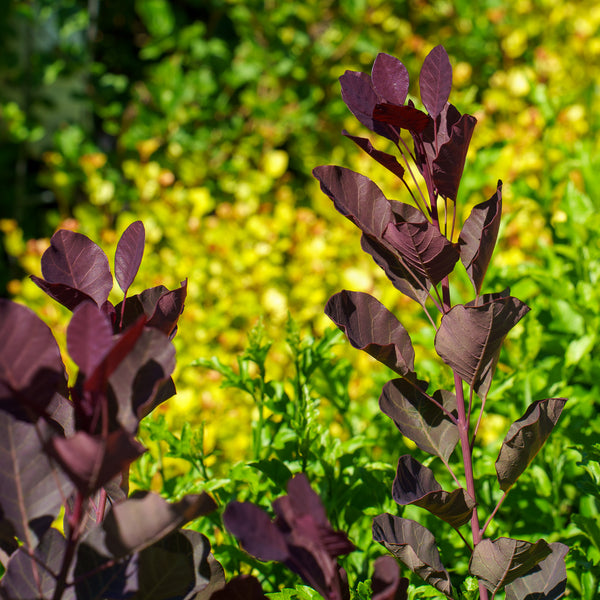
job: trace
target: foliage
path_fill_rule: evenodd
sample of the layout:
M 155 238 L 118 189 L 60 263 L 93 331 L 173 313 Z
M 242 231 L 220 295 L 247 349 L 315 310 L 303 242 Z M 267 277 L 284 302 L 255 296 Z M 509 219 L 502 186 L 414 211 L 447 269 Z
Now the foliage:
M 0 360 L 0 403 L 3 444 L 0 513 L 2 517 L 1 559 L 5 572 L 0 582 L 0 596 L 7 600 L 31 597 L 58 600 L 62 598 L 198 598 L 201 591 L 223 586 L 221 568 L 211 556 L 209 540 L 192 530 L 180 529 L 186 522 L 213 511 L 217 506 L 208 494 L 187 495 L 172 504 L 155 493 L 139 491 L 127 498 L 129 466 L 146 451 L 135 438 L 141 419 L 175 392 L 170 375 L 174 367 L 174 350 L 171 339 L 183 306 L 184 288 L 170 292 L 160 286 L 127 299 L 127 292 L 141 264 L 145 231 L 140 221 L 131 224 L 119 241 L 115 263 L 115 276 L 124 296 L 119 308 L 107 301 L 113 280 L 104 251 L 83 235 L 63 230 L 56 233 L 42 259 L 43 280 L 35 280 L 48 294 L 74 311 L 67 330 L 67 346 L 79 372 L 69 387 L 59 348 L 49 328 L 28 308 L 4 299 L 0 301 L 0 330 L 5 343 Z M 64 507 L 64 534 L 52 525 Z
M 547 439 L 561 414 L 565 398 L 537 399 L 509 429 L 495 464 L 498 483 L 503 493 L 484 525 L 480 525 L 473 460 L 473 451 L 502 342 L 529 309 L 506 291 L 481 295 L 481 289 L 498 233 L 501 210 L 501 182 L 491 199 L 474 207 L 459 233 L 456 229 L 456 198 L 475 121 L 447 102 L 452 84 L 452 69 L 444 48 L 438 45 L 425 59 L 420 75 L 420 95 L 427 114 L 416 108 L 411 98 L 406 105 L 409 83 L 406 67 L 390 55 L 379 54 L 370 75 L 349 71 L 341 78 L 343 98 L 351 111 L 366 127 L 393 142 L 415 185 L 411 187 L 404 177 L 404 170 L 393 156 L 376 149 L 366 140 L 355 140 L 364 150 L 398 176 L 406 187 L 415 206 L 388 200 L 371 180 L 350 170 L 335 166 L 318 167 L 314 172 L 324 192 L 332 199 L 337 209 L 362 230 L 362 246 L 384 270 L 394 286 L 420 304 L 436 330 L 435 351 L 454 374 L 454 393 L 442 390 L 430 395 L 428 382 L 419 380 L 414 369 L 414 352 L 408 332 L 390 311 L 368 294 L 344 291 L 330 298 L 325 312 L 347 335 L 351 343 L 387 365 L 401 377 L 385 385 L 380 400 L 381 409 L 395 422 L 399 430 L 421 449 L 439 458 L 459 487 L 451 493 L 444 491 L 431 470 L 408 454 L 400 458 L 393 488 L 393 499 L 400 505 L 412 504 L 425 508 L 456 529 L 471 522 L 473 544 L 469 566 L 470 575 L 477 576 L 482 599 L 506 587 L 508 597 L 519 599 L 533 592 L 548 598 L 561 597 L 567 583 L 564 562 L 567 546 L 538 540 L 535 544 L 503 537 L 493 540 L 483 538 L 488 525 L 511 489 Z M 374 519 L 373 535 L 410 569 L 448 597 L 454 597 L 450 575 L 441 563 L 433 534 L 414 521 L 384 513 Z M 477 296 L 465 304 L 452 304 L 449 277 L 460 258 Z M 466 488 L 461 484 L 449 460 L 459 442 Z M 438 323 L 428 314 L 426 302 L 430 300 L 442 317 Z M 407 129 L 415 143 L 413 154 L 400 134 Z M 412 158 L 426 186 L 420 187 L 410 165 Z M 481 402 L 477 423 L 472 423 L 476 394 Z M 463 382 L 470 386 L 467 405 Z

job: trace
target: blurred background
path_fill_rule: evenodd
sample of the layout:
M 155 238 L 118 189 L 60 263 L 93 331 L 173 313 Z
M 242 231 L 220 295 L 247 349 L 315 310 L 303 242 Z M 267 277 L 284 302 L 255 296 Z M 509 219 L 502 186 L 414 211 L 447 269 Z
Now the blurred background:
M 362 136 L 366 133 L 342 103 L 338 78 L 347 69 L 369 72 L 378 51 L 395 55 L 408 66 L 414 96 L 421 62 L 434 45 L 444 44 L 455 70 L 451 102 L 478 119 L 459 196 L 463 218 L 470 206 L 491 196 L 499 178 L 504 181 L 505 214 L 501 240 L 487 286 L 517 285 L 513 293 L 536 307 L 527 330 L 501 365 L 501 372 L 521 367 L 502 389 L 528 389 L 530 398 L 551 380 L 593 394 L 598 369 L 590 358 L 597 347 L 599 255 L 598 242 L 600 93 L 600 4 L 591 0 L 430 1 L 408 0 L 307 0 L 298 3 L 263 0 L 8 0 L 0 25 L 3 47 L 0 58 L 0 294 L 28 304 L 59 331 L 69 313 L 50 301 L 26 276 L 40 273 L 40 258 L 56 228 L 71 228 L 90 236 L 112 257 L 117 238 L 130 222 L 141 218 L 147 230 L 147 250 L 133 293 L 160 282 L 172 288 L 188 277 L 188 300 L 178 336 L 178 395 L 163 409 L 174 426 L 206 419 L 206 444 L 235 457 L 249 442 L 238 429 L 252 407 L 240 392 L 220 389 L 219 374 L 188 366 L 194 359 L 216 356 L 228 364 L 244 349 L 249 330 L 262 318 L 268 337 L 274 341 L 270 368 L 275 378 L 285 371 L 287 356 L 282 347 L 289 313 L 302 331 L 318 336 L 332 326 L 322 312 L 329 295 L 345 287 L 370 292 L 395 310 L 409 331 L 422 327 L 421 315 L 397 293 L 360 248 L 358 231 L 335 211 L 310 174 L 320 164 L 337 163 L 373 177 L 389 196 L 406 201 L 399 186 L 339 132 L 344 128 Z M 377 365 L 344 344 L 337 350 L 355 365 L 349 395 L 358 401 L 372 392 Z M 537 359 L 550 361 L 542 378 L 525 369 Z

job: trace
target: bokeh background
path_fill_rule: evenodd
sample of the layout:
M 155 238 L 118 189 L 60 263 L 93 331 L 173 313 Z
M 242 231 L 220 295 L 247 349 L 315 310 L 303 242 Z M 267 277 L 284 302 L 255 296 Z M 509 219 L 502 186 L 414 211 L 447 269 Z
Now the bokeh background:
M 595 389 L 598 310 L 598 216 L 600 101 L 600 4 L 591 0 L 430 1 L 366 0 L 279 2 L 272 0 L 7 0 L 0 26 L 0 294 L 28 304 L 60 332 L 68 313 L 48 300 L 26 276 L 39 273 L 40 258 L 54 230 L 66 227 L 87 234 L 112 256 L 117 238 L 130 222 L 141 218 L 147 229 L 147 250 L 133 293 L 160 282 L 172 288 L 188 277 L 188 299 L 178 335 L 178 395 L 163 409 L 173 427 L 206 420 L 206 443 L 230 457 L 241 454 L 249 441 L 239 428 L 252 410 L 248 399 L 234 390 L 221 390 L 219 374 L 189 366 L 194 359 L 216 356 L 228 364 L 243 350 L 249 330 L 261 317 L 273 346 L 270 368 L 275 378 L 285 371 L 287 356 L 282 347 L 289 313 L 303 331 L 318 336 L 332 326 L 322 312 L 328 296 L 344 287 L 370 292 L 395 309 L 409 330 L 421 328 L 421 316 L 389 284 L 360 248 L 358 231 L 337 214 L 310 174 L 315 165 L 337 163 L 373 176 L 389 196 L 404 200 L 401 188 L 339 132 L 365 133 L 341 101 L 338 78 L 347 69 L 368 71 L 380 50 L 401 58 L 411 74 L 413 95 L 421 62 L 434 45 L 445 45 L 454 69 L 453 104 L 478 118 L 459 198 L 461 210 L 490 197 L 499 178 L 504 181 L 505 217 L 490 283 L 516 285 L 523 300 L 536 305 L 535 315 L 501 372 L 519 367 L 503 389 L 523 384 L 534 396 L 552 375 L 566 387 L 581 384 L 588 395 Z M 377 365 L 345 346 L 339 349 L 355 366 L 350 392 L 357 401 L 371 390 Z M 542 378 L 525 371 L 537 357 L 550 361 Z

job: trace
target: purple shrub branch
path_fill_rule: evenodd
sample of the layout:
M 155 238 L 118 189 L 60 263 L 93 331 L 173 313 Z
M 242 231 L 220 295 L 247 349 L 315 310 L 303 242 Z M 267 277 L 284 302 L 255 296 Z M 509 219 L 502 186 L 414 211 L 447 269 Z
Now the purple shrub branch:
M 505 538 L 492 541 L 483 536 L 514 484 L 542 446 L 559 418 L 565 399 L 555 398 L 534 402 L 523 417 L 511 426 L 495 463 L 502 496 L 481 526 L 474 473 L 473 451 L 503 340 L 530 308 L 506 292 L 480 294 L 496 242 L 501 217 L 502 185 L 499 181 L 495 195 L 473 208 L 456 241 L 458 192 L 476 119 L 460 112 L 448 102 L 452 86 L 452 68 L 445 48 L 437 45 L 425 59 L 419 77 L 422 111 L 408 98 L 409 73 L 399 60 L 386 54 L 377 55 L 371 75 L 348 71 L 340 78 L 343 99 L 356 118 L 372 132 L 390 140 L 398 151 L 404 168 L 390 155 L 374 147 L 372 141 L 342 133 L 397 176 L 406 188 L 415 207 L 387 200 L 379 188 L 364 176 L 336 166 L 319 166 L 312 172 L 339 211 L 363 231 L 362 246 L 373 257 L 397 289 L 419 303 L 436 332 L 435 351 L 451 370 L 455 386 L 452 406 L 425 391 L 428 384 L 417 379 L 412 360 L 406 361 L 407 349 L 413 350 L 406 330 L 402 337 L 386 336 L 382 347 L 381 311 L 386 311 L 388 324 L 393 318 L 387 309 L 367 310 L 339 298 L 358 298 L 359 292 L 344 291 L 331 298 L 325 312 L 346 334 L 351 343 L 395 370 L 402 377 L 385 385 L 380 401 L 381 410 L 393 419 L 400 432 L 425 451 L 437 455 L 462 490 L 448 459 L 456 446 L 460 447 L 468 505 L 439 488 L 429 469 L 401 458 L 393 495 L 398 505 L 415 504 L 433 512 L 455 527 L 471 554 L 470 573 L 478 578 L 480 598 L 486 600 L 505 586 L 512 600 L 524 600 L 543 578 L 537 576 L 541 571 L 552 583 L 551 592 L 535 596 L 546 600 L 560 597 L 566 578 L 563 544 L 551 548 L 541 539 L 536 544 Z M 446 595 L 454 598 L 448 575 L 440 561 L 431 533 L 399 516 L 381 515 L 374 522 L 374 536 L 410 569 Z M 475 290 L 475 299 L 463 305 L 452 305 L 449 277 L 461 262 Z M 471 422 L 475 394 L 482 404 L 474 428 Z M 439 326 L 426 309 L 428 298 L 440 314 Z M 469 521 L 473 548 L 458 527 Z M 401 135 L 404 130 L 412 137 L 414 152 Z M 410 161 L 416 165 L 427 190 L 418 181 Z M 364 294 L 360 306 L 376 306 L 376 300 L 368 301 Z M 464 391 L 465 382 L 469 387 L 468 403 Z M 404 177 L 408 172 L 414 189 Z M 491 560 L 498 568 L 486 567 Z

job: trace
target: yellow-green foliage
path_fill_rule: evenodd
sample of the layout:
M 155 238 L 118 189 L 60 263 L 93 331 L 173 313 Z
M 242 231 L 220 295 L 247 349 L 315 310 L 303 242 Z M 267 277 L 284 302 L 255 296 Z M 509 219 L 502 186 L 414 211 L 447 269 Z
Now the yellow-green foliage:
M 372 292 L 393 308 L 411 331 L 420 318 L 360 249 L 358 232 L 335 211 L 309 174 L 314 165 L 336 163 L 361 171 L 380 183 L 389 197 L 407 201 L 400 187 L 339 133 L 344 126 L 352 133 L 366 134 L 340 101 L 337 79 L 346 69 L 369 71 L 378 50 L 399 56 L 412 74 L 411 92 L 417 97 L 417 68 L 434 44 L 445 44 L 454 66 L 453 103 L 478 118 L 459 199 L 465 207 L 492 194 L 498 178 L 504 179 L 506 221 L 498 263 L 512 266 L 531 259 L 539 245 L 552 243 L 544 227 L 549 219 L 566 220 L 559 201 L 566 185 L 581 186 L 581 164 L 572 157 L 599 150 L 600 8 L 595 1 L 512 0 L 508 2 L 336 2 L 272 3 L 225 1 L 221 10 L 209 2 L 207 19 L 175 28 L 168 2 L 152 2 L 167 16 L 163 20 L 143 14 L 149 33 L 139 55 L 150 62 L 139 81 L 126 81 L 131 93 L 122 111 L 104 115 L 105 127 L 117 137 L 117 151 L 108 154 L 84 138 L 76 121 L 59 131 L 56 144 L 44 154 L 45 172 L 40 182 L 55 193 L 61 208 L 53 217 L 55 226 L 75 228 L 98 242 L 112 256 L 118 236 L 131 221 L 141 218 L 147 229 L 146 254 L 133 292 L 160 283 L 173 287 L 188 277 L 188 299 L 178 335 L 178 395 L 168 403 L 167 416 L 176 425 L 188 420 L 206 419 L 208 444 L 221 444 L 230 455 L 248 445 L 248 400 L 220 388 L 218 376 L 186 366 L 195 358 L 215 355 L 232 364 L 252 325 L 262 316 L 269 336 L 276 340 L 273 356 L 273 377 L 285 371 L 282 343 L 288 311 L 303 329 L 318 333 L 331 326 L 322 314 L 327 297 L 342 288 Z M 28 273 L 39 274 L 39 259 L 49 240 L 24 240 L 14 219 L 0 222 L 7 250 Z M 13 280 L 8 291 L 33 307 L 50 323 L 65 322 L 66 312 L 52 305 L 30 281 Z M 369 374 L 375 363 L 345 347 L 358 369 L 352 393 L 358 403 L 369 390 Z M 384 140 L 374 140 L 384 150 Z

